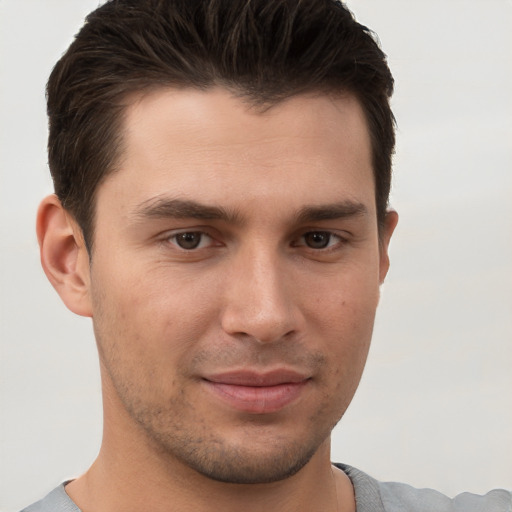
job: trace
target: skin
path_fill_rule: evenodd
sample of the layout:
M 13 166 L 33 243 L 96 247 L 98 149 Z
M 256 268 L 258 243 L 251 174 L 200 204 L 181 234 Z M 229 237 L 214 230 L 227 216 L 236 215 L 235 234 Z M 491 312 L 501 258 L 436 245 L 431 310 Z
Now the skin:
M 92 317 L 99 351 L 104 399 L 104 438 L 99 456 L 87 473 L 65 488 L 84 512 L 119 510 L 194 510 L 260 510 L 269 506 L 283 511 L 356 510 L 349 478 L 330 464 L 330 432 L 348 407 L 359 382 L 368 352 L 380 286 L 389 268 L 388 243 L 397 221 L 396 213 L 389 211 L 383 231 L 378 233 L 369 135 L 360 105 L 352 96 L 305 95 L 293 97 L 261 113 L 222 89 L 206 91 L 164 89 L 136 98 L 126 110 L 123 157 L 118 170 L 99 185 L 92 259 L 87 254 L 79 228 L 53 195 L 43 201 L 37 218 L 43 268 L 65 303 L 74 313 Z M 222 382 L 235 371 L 263 381 L 249 386 Z M 269 385 L 269 374 L 279 380 L 278 386 Z M 289 384 L 291 373 L 300 381 Z

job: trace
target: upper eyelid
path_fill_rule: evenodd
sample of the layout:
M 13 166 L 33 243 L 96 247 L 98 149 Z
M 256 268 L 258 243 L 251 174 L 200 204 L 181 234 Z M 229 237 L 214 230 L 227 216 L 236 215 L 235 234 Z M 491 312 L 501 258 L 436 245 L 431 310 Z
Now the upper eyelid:
M 313 233 L 326 233 L 337 238 L 344 240 L 348 239 L 350 237 L 350 233 L 346 231 L 335 230 L 333 229 L 309 228 L 298 232 L 296 238 L 301 238 L 308 234 Z
M 188 227 L 172 229 L 166 230 L 159 235 L 158 236 L 163 239 L 168 239 L 172 238 L 181 234 L 190 233 L 199 233 L 203 235 L 209 236 L 211 238 L 215 238 L 214 230 L 205 226 L 197 226 L 192 227 Z
M 188 227 L 165 230 L 158 236 L 164 238 L 171 238 L 180 234 L 189 233 L 199 233 L 213 238 L 217 237 L 228 238 L 228 236 L 222 234 L 216 229 L 206 226 L 197 226 L 192 227 Z M 344 240 L 350 236 L 350 232 L 326 228 L 307 228 L 305 229 L 301 229 L 291 234 L 290 239 L 297 239 L 311 233 L 326 233 Z
M 211 238 L 213 238 L 210 234 L 204 231 L 200 230 L 184 230 L 182 231 L 178 231 L 167 234 L 164 238 L 168 238 L 168 239 L 177 237 L 177 236 L 185 234 L 197 234 Z

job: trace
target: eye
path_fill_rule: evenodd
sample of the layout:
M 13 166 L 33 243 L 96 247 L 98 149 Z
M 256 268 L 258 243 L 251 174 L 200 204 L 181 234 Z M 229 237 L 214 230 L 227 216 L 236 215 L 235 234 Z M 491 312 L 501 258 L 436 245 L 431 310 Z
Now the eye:
M 322 249 L 326 248 L 329 244 L 331 237 L 330 233 L 326 232 L 311 232 L 304 235 L 304 240 L 307 246 L 311 248 L 318 249 Z
M 197 231 L 192 232 L 182 232 L 171 236 L 168 240 L 176 245 L 180 248 L 186 250 L 191 250 L 203 248 L 211 245 L 212 241 L 211 237 L 203 232 Z
M 303 245 L 309 247 L 309 248 L 318 250 L 327 249 L 338 244 L 342 241 L 341 237 L 331 232 L 327 231 L 312 231 L 306 233 L 302 235 L 298 244 L 299 246 Z

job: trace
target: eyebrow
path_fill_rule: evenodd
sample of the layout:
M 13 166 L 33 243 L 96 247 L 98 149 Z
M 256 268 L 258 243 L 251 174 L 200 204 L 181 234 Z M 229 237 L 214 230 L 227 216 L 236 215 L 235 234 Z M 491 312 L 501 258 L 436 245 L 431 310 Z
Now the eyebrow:
M 240 215 L 235 211 L 229 211 L 222 207 L 206 205 L 192 200 L 174 199 L 163 197 L 156 197 L 144 202 L 135 209 L 134 213 L 134 217 L 141 220 L 153 218 L 154 219 L 176 218 L 180 219 L 191 218 L 209 220 L 221 220 L 232 223 L 240 223 Z
M 362 203 L 349 200 L 317 206 L 306 206 L 300 209 L 297 216 L 298 223 L 316 222 L 326 220 L 333 220 L 353 217 L 364 216 L 368 214 L 366 206 Z
M 137 220 L 174 218 L 181 219 L 190 218 L 206 220 L 220 220 L 234 224 L 243 224 L 242 215 L 236 210 L 228 210 L 220 206 L 206 205 L 192 200 L 176 199 L 165 197 L 156 197 L 141 203 L 135 210 L 133 214 Z M 295 216 L 296 223 L 305 223 L 354 217 L 367 215 L 368 211 L 364 204 L 349 200 L 321 205 L 307 205 L 299 209 Z

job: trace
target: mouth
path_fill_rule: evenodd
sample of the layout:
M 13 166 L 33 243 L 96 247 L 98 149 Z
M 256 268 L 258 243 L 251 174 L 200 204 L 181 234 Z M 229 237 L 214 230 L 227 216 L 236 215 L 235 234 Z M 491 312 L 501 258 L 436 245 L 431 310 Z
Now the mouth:
M 244 370 L 217 374 L 203 378 L 204 385 L 216 398 L 231 408 L 244 412 L 254 414 L 265 414 L 277 412 L 299 399 L 311 381 L 310 377 L 295 371 L 286 369 L 279 369 L 269 372 L 262 373 Z

